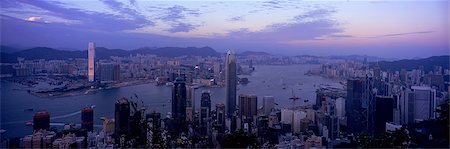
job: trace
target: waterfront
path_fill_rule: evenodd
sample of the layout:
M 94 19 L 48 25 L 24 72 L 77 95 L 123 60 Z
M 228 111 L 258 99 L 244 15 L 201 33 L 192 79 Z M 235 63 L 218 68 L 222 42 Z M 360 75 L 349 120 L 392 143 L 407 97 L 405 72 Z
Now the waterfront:
M 26 91 L 14 90 L 15 85 L 5 81 L 1 81 L 1 129 L 7 130 L 4 137 L 21 137 L 31 133 L 32 128 L 24 125 L 27 121 L 31 121 L 33 115 L 36 111 L 43 110 L 49 111 L 52 118 L 51 123 L 80 123 L 80 114 L 75 114 L 82 108 L 86 106 L 96 105 L 94 110 L 95 124 L 101 124 L 100 117 L 105 116 L 111 118 L 114 116 L 114 104 L 117 99 L 122 96 L 127 97 L 134 97 L 135 93 L 144 103 L 148 107 L 147 111 L 158 111 L 165 115 L 170 109 L 171 88 L 166 86 L 157 86 L 154 84 L 146 84 L 116 88 L 105 90 L 101 90 L 94 94 L 57 98 L 40 98 L 27 93 Z M 250 83 L 246 85 L 238 85 L 238 94 L 254 94 L 258 96 L 258 105 L 262 104 L 262 96 L 267 95 L 271 95 L 275 97 L 275 101 L 281 107 L 288 107 L 292 105 L 292 101 L 288 98 L 292 96 L 292 91 L 301 98 L 296 104 L 302 103 L 304 99 L 308 99 L 308 104 L 313 104 L 315 101 L 315 89 L 320 84 L 329 84 L 335 86 L 341 86 L 338 81 L 327 79 L 317 76 L 308 76 L 304 75 L 308 70 L 321 67 L 318 65 L 289 65 L 285 66 L 277 65 L 256 65 L 256 71 L 249 76 L 241 76 L 249 78 Z M 211 90 L 212 109 L 215 109 L 215 103 L 224 102 L 225 93 L 224 88 L 200 88 L 196 90 L 196 108 L 199 109 L 200 99 L 200 95 L 203 90 Z M 35 111 L 23 111 L 32 107 Z

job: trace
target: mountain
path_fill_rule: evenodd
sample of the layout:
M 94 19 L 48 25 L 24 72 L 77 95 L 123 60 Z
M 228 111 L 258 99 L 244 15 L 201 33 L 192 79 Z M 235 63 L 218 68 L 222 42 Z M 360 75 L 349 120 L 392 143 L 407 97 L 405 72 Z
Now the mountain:
M 2 45 L 1 47 L 0 45 L 0 51 L 3 53 L 11 53 L 21 51 L 19 49 L 7 46 Z
M 200 48 L 192 47 L 183 48 L 179 47 L 148 48 L 143 48 L 129 51 L 120 49 L 110 49 L 103 47 L 96 47 L 96 57 L 100 59 L 107 59 L 113 56 L 121 56 L 119 57 L 128 56 L 131 54 L 151 54 L 163 57 L 193 56 L 211 56 L 216 57 L 221 55 L 215 51 L 215 50 L 209 47 L 204 47 Z M 87 51 L 73 51 L 61 50 L 45 47 L 36 47 L 31 49 L 21 50 L 17 50 L 17 52 L 13 52 L 9 53 L 1 51 L 1 63 L 13 63 L 17 62 L 17 57 L 22 57 L 28 60 L 40 59 L 55 60 L 63 60 L 71 58 L 87 58 Z
M 56 60 L 62 60 L 70 58 L 78 58 L 87 57 L 87 53 L 84 51 L 66 51 L 45 47 L 37 47 L 25 50 L 24 50 L 17 52 L 11 53 L 12 56 L 18 57 L 22 57 L 29 60 L 39 59 Z
M 189 56 L 204 56 L 204 57 L 208 56 L 217 57 L 221 55 L 213 49 L 209 47 L 200 47 L 202 48 L 190 47 L 185 48 L 177 47 L 169 47 L 155 48 L 151 48 L 145 47 L 147 48 L 142 48 L 131 51 L 134 54 L 138 54 L 136 53 L 143 54 L 151 54 L 163 57 L 170 57 Z
M 248 56 L 252 55 L 257 56 L 270 56 L 271 54 L 265 52 L 261 52 L 249 51 L 245 51 L 241 53 L 238 55 L 243 56 Z
M 449 54 L 444 56 L 435 56 L 427 58 L 421 59 L 408 59 L 393 61 L 384 61 L 378 62 L 378 66 L 383 70 L 386 71 L 388 70 L 393 71 L 399 71 L 402 69 L 410 70 L 415 69 L 419 69 L 421 66 L 425 72 L 433 71 L 434 70 L 434 66 L 441 66 L 443 70 L 444 69 L 449 69 L 449 64 L 450 58 Z M 373 67 L 377 65 L 377 62 L 374 62 L 369 64 L 371 65 L 369 66 Z
M 372 56 L 362 55 L 346 55 L 344 56 L 329 56 L 329 58 L 338 59 L 352 60 L 361 61 L 365 61 L 363 60 L 367 59 L 367 62 L 385 61 L 392 61 L 396 59 L 394 59 L 384 58 Z

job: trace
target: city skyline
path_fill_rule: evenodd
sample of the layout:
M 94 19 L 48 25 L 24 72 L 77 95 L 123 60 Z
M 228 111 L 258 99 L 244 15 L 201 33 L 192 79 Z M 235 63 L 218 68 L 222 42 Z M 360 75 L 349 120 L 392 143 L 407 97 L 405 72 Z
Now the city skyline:
M 227 49 L 233 49 L 237 51 L 260 51 L 284 55 L 297 55 L 301 54 L 325 56 L 334 55 L 350 55 L 354 54 L 380 56 L 390 58 L 404 58 L 425 57 L 448 54 L 448 1 L 329 1 L 233 1 L 229 2 L 211 1 L 206 2 L 190 1 L 179 2 L 175 1 L 130 1 L 89 1 L 82 3 L 75 1 L 6 1 L 2 2 L 1 18 L 2 22 L 2 45 L 24 47 L 45 46 L 57 48 L 85 50 L 85 42 L 94 41 L 99 45 L 112 48 L 120 48 L 128 50 L 147 46 L 154 47 L 178 46 L 183 47 L 195 46 L 199 47 L 208 46 L 223 52 Z
M 306 148 L 449 148 L 450 65 L 449 36 L 449 0 L 443 0 L 230 0 L 166 0 L 1 0 L 0 13 L 0 58 L 1 108 L 0 117 L 0 148 Z

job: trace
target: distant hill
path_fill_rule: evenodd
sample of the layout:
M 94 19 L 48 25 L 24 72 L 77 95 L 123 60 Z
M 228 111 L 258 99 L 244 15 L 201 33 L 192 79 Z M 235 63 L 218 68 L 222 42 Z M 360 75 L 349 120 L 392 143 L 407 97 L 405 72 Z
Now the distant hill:
M 270 54 L 265 52 L 261 52 L 249 51 L 245 51 L 237 55 L 244 56 L 248 56 L 252 55 L 261 56 L 268 56 L 272 54 Z
M 362 55 L 347 55 L 345 56 L 329 56 L 329 58 L 338 59 L 354 60 L 359 61 L 364 61 L 364 59 L 367 59 L 367 62 L 385 61 L 392 61 L 396 59 L 394 59 L 384 58 L 372 56 Z
M 96 47 L 96 57 L 100 59 L 107 59 L 113 56 L 127 56 L 131 54 L 151 54 L 163 57 L 193 56 L 211 56 L 216 57 L 221 55 L 213 49 L 209 47 L 204 47 L 200 48 L 192 47 L 183 48 L 177 47 L 150 48 L 142 48 L 134 50 L 129 51 L 120 49 L 110 49 L 102 47 Z M 87 51 L 73 51 L 61 50 L 45 47 L 36 47 L 31 49 L 21 50 L 17 50 L 17 52 L 12 52 L 10 53 L 1 51 L 1 63 L 13 63 L 17 62 L 17 57 L 22 57 L 29 60 L 39 59 L 56 60 L 63 60 L 71 58 L 87 58 Z
M 189 56 L 204 56 L 204 57 L 208 56 L 217 57 L 221 55 L 213 49 L 209 47 L 203 47 L 199 48 L 193 47 L 182 48 L 178 47 L 163 47 L 161 48 L 142 48 L 131 51 L 131 53 L 136 54 L 136 53 L 145 54 L 150 54 L 157 55 L 163 57 L 170 57 Z
M 0 52 L 5 53 L 12 53 L 20 51 L 20 49 L 15 48 L 7 46 L 5 46 L 1 45 L 0 48 Z
M 424 71 L 428 72 L 434 70 L 434 66 L 440 66 L 444 69 L 449 69 L 450 56 L 448 55 L 444 55 L 446 56 L 435 56 L 427 58 L 421 59 L 407 59 L 388 62 L 389 61 L 384 61 L 378 62 L 379 67 L 383 70 L 388 71 L 386 70 L 395 71 L 399 71 L 402 69 L 410 70 L 419 68 L 422 66 L 424 70 Z M 369 66 L 373 67 L 378 63 L 374 62 L 369 64 L 371 65 Z
M 66 59 L 71 58 L 77 58 L 86 57 L 87 53 L 84 51 L 66 51 L 45 47 L 37 47 L 25 50 L 24 50 L 17 52 L 11 53 L 11 56 L 16 57 L 22 57 L 29 60 L 39 59 L 58 60 Z

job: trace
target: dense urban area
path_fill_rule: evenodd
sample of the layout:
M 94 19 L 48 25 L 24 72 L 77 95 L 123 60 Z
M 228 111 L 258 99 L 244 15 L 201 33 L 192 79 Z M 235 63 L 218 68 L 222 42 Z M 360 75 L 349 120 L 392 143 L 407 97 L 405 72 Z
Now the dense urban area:
M 449 104 L 449 79 L 448 56 L 434 57 L 419 60 L 385 61 L 375 59 L 369 60 L 366 55 L 358 58 L 341 57 L 293 56 L 279 56 L 261 52 L 251 52 L 235 53 L 231 51 L 214 55 L 203 55 L 199 54 L 176 56 L 162 56 L 158 54 L 132 54 L 121 56 L 100 57 L 93 42 L 90 42 L 83 58 L 51 59 L 29 59 L 18 56 L 15 62 L 1 63 L 1 79 L 22 86 L 17 89 L 41 98 L 56 99 L 62 97 L 95 94 L 100 90 L 151 83 L 160 86 L 172 87 L 171 112 L 167 114 L 153 110 L 142 103 L 138 97 L 109 97 L 116 99 L 113 118 L 94 119 L 95 106 L 88 106 L 81 109 L 81 124 L 65 124 L 62 129 L 51 127 L 50 113 L 44 110 L 24 109 L 36 112 L 29 123 L 22 127 L 33 127 L 33 131 L 28 135 L 18 138 L 1 138 L 1 148 L 118 148 L 289 148 L 354 148 L 358 147 L 395 148 L 425 148 L 432 147 L 447 148 L 449 144 L 448 108 Z M 255 65 L 292 65 L 294 64 L 316 64 L 321 66 L 317 69 L 308 70 L 305 74 L 337 80 L 342 84 L 342 88 L 324 85 L 316 89 L 316 96 L 314 104 L 301 104 L 280 108 L 275 101 L 276 95 L 237 94 L 237 86 L 252 83 L 246 76 L 251 75 L 256 69 Z M 193 91 L 200 87 L 225 87 L 225 102 L 212 105 L 210 92 L 206 90 L 201 93 L 200 99 L 194 98 Z M 299 101 L 306 100 L 294 94 L 290 98 L 285 100 Z M 94 127 L 94 121 L 102 121 L 101 127 Z M 2 133 L 11 133 L 15 130 L 2 130 Z M 444 64 L 432 63 L 444 59 Z M 195 102 L 200 102 L 200 107 L 195 107 Z M 2 94 L 9 91 L 2 90 Z

